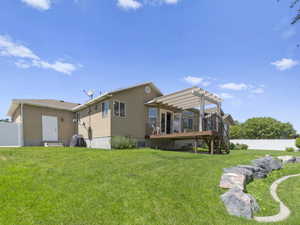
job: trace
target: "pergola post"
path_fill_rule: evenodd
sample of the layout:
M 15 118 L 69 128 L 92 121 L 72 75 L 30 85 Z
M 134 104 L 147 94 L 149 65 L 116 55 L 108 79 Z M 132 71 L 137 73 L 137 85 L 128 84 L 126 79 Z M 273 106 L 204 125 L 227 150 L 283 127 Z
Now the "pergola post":
M 205 99 L 204 95 L 201 95 L 200 98 L 200 105 L 199 120 L 199 129 L 200 133 L 202 131 L 204 131 L 204 125 L 205 109 Z
M 161 132 L 161 123 L 160 119 L 161 121 L 160 116 L 160 104 L 157 104 L 157 123 L 155 128 L 158 133 L 158 129 L 159 127 L 159 131 L 158 136 Z

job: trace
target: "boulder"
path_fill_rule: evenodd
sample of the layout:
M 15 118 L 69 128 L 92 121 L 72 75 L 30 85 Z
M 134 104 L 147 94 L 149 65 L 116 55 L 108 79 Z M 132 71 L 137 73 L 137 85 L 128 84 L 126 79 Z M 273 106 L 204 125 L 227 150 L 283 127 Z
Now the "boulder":
M 296 161 L 296 157 L 294 156 L 281 156 L 277 157 L 277 158 L 282 161 L 283 164 L 290 163 L 295 163 Z
M 240 174 L 245 176 L 246 178 L 246 183 L 250 183 L 253 179 L 253 174 L 252 170 L 246 169 L 247 168 L 237 167 L 230 167 L 232 168 L 227 168 L 223 169 L 223 170 L 225 174 L 227 173 Z
M 300 163 L 300 157 L 296 157 L 295 163 Z
M 268 171 L 260 167 L 249 165 L 238 165 L 237 167 L 243 168 L 249 170 L 253 172 L 253 178 L 255 179 L 259 179 L 267 177 Z
M 249 194 L 244 193 L 240 188 L 235 187 L 231 189 L 227 192 L 220 196 L 229 214 L 232 215 L 242 217 L 248 219 L 252 219 L 255 212 L 259 210 L 259 206 L 254 198 Z
M 267 157 L 260 158 L 252 161 L 252 165 L 259 167 L 267 171 L 268 173 L 272 171 L 273 170 L 278 170 L 282 168 L 282 164 L 281 161 L 277 160 L 270 156 L 265 156 Z
M 222 188 L 228 189 L 236 187 L 240 189 L 240 190 L 244 190 L 246 182 L 246 176 L 241 174 L 229 173 L 224 173 L 221 178 L 221 180 L 219 186 Z

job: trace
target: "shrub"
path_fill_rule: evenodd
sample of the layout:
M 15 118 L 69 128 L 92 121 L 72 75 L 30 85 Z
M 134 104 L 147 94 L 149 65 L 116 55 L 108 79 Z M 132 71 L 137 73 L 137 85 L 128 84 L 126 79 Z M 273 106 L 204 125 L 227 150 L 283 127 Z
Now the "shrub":
M 113 149 L 131 149 L 136 148 L 137 144 L 137 141 L 134 139 L 129 137 L 119 136 L 114 136 L 111 141 L 111 145 Z
M 300 148 L 300 138 L 296 138 L 296 147 L 299 148 Z
M 230 143 L 229 148 L 231 150 L 235 150 L 236 149 L 236 145 L 234 143 Z
M 288 152 L 294 152 L 296 150 L 292 147 L 287 147 L 285 151 Z
M 248 145 L 244 144 L 236 144 L 235 146 L 235 150 L 247 150 L 248 149 Z

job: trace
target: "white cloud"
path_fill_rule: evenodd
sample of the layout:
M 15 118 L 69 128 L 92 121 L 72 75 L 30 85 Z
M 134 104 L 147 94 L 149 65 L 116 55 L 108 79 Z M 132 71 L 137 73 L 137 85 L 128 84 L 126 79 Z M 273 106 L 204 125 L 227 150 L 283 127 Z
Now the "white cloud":
M 234 96 L 228 93 L 221 93 L 219 96 L 224 99 L 230 99 L 234 98 Z
M 176 4 L 180 1 L 178 0 L 165 0 L 163 1 L 167 4 Z
M 9 37 L 4 36 L 0 35 L 0 54 L 4 56 L 10 56 L 22 58 L 28 58 L 36 60 L 40 58 L 31 51 L 31 50 L 26 47 L 22 45 L 20 45 L 11 41 Z
M 201 77 L 187 76 L 183 78 L 185 82 L 186 82 L 192 85 L 200 85 L 200 84 L 205 87 L 210 85 L 212 83 L 204 78 Z
M 282 58 L 282 59 L 271 63 L 271 65 L 274 65 L 278 70 L 282 71 L 290 69 L 298 65 L 299 63 L 298 61 L 288 58 Z
M 15 65 L 20 68 L 25 69 L 27 69 L 31 67 L 32 66 L 24 61 L 20 61 L 22 60 L 15 62 Z
M 251 93 L 258 94 L 263 94 L 265 92 L 263 88 L 261 86 L 260 88 L 256 88 L 251 90 Z
M 20 0 L 24 3 L 34 8 L 41 10 L 47 10 L 51 8 L 51 0 Z
M 138 9 L 142 7 L 142 5 L 139 1 L 133 0 L 118 0 L 118 4 L 117 2 L 118 7 L 128 10 L 131 9 Z
M 64 62 L 60 60 L 57 61 L 53 63 L 50 63 L 44 60 L 43 60 L 33 52 L 33 51 L 26 47 L 11 40 L 9 37 L 0 35 L 0 54 L 3 56 L 7 56 L 12 57 L 16 59 L 15 65 L 20 68 L 25 69 L 27 69 L 31 67 L 35 67 L 47 69 L 51 69 L 58 72 L 70 75 L 73 72 L 80 66 L 76 66 L 76 65 Z
M 220 85 L 220 88 L 225 89 L 237 91 L 245 90 L 248 89 L 248 85 L 247 85 L 243 83 L 237 84 L 239 83 L 228 83 Z

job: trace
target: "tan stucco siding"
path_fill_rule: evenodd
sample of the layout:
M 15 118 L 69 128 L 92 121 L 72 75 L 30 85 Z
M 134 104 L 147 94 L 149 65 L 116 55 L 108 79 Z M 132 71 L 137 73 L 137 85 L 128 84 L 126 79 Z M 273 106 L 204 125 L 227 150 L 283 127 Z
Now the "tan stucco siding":
M 126 104 L 126 117 L 121 117 L 115 116 L 112 109 L 112 120 L 111 126 L 112 136 L 130 136 L 136 138 L 141 139 L 145 138 L 146 131 L 147 115 L 147 108 L 145 105 L 145 103 L 154 98 L 161 95 L 152 89 L 150 94 L 145 93 L 145 85 L 140 87 L 128 90 L 114 94 L 112 98 L 112 102 L 117 101 L 122 102 Z M 113 103 L 112 108 L 113 110 Z
M 111 135 L 111 105 L 112 105 L 109 100 L 105 102 L 109 102 L 110 108 L 107 115 L 103 117 L 101 107 L 102 102 L 96 103 L 86 108 L 81 110 L 78 112 L 79 118 L 80 119 L 78 125 L 78 134 L 83 135 L 84 138 L 88 138 L 88 127 L 91 127 L 92 131 L 92 136 L 93 138 L 106 137 L 110 137 Z M 89 112 L 90 109 L 90 114 Z
M 21 106 L 19 106 L 13 114 L 11 118 L 13 123 L 21 123 L 22 122 L 21 115 Z
M 73 121 L 75 114 L 72 112 L 41 107 L 32 106 L 28 105 L 23 105 L 23 116 L 24 120 L 23 124 L 24 134 L 24 146 L 39 146 L 43 144 L 42 131 L 42 115 L 49 116 L 54 116 L 58 118 L 58 140 L 66 145 L 70 144 L 71 137 L 75 134 L 75 125 Z

